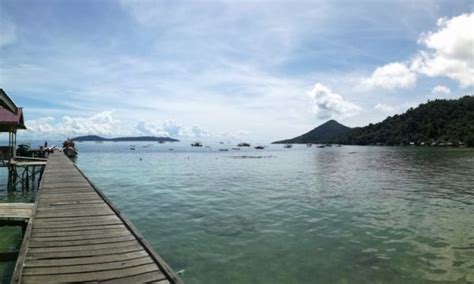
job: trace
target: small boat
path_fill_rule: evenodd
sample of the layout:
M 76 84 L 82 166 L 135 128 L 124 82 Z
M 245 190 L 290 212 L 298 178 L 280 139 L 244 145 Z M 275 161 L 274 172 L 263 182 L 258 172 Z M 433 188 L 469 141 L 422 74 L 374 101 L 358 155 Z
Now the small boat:
M 162 140 L 160 140 L 159 139 L 158 143 L 162 144 L 166 142 Z
M 222 148 L 218 150 L 223 152 L 225 151 L 228 151 L 228 149 L 226 148 Z
M 66 156 L 70 158 L 76 157 L 78 153 L 76 149 L 75 150 L 75 145 L 72 139 L 68 138 L 63 144 L 63 151 Z
M 327 144 L 324 146 L 328 147 L 332 147 L 332 144 Z
M 242 142 L 244 143 L 240 143 L 236 146 L 241 147 L 250 147 L 250 144 L 248 143 L 246 143 Z
M 327 146 L 323 145 L 317 145 L 317 148 L 325 148 Z
M 234 148 L 231 149 L 233 150 L 240 150 L 240 148 L 238 148 L 234 147 Z
M 308 147 L 312 147 L 312 143 L 307 143 L 306 146 Z
M 291 144 L 288 144 L 284 145 L 284 148 L 292 148 L 293 145 Z
M 254 147 L 254 148 L 259 150 L 264 149 L 266 148 L 263 146 L 258 146 Z
M 135 150 L 135 146 L 130 146 L 130 150 Z
M 203 146 L 202 143 L 198 142 L 195 142 L 190 145 L 193 147 L 202 147 Z

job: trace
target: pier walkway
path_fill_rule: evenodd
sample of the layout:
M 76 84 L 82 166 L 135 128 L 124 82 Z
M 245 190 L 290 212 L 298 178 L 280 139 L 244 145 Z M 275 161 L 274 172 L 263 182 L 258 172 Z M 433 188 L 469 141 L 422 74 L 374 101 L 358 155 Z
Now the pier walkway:
M 170 267 L 155 252 L 133 225 L 114 206 L 63 153 L 50 154 L 42 179 L 40 187 L 24 237 L 11 283 L 51 283 L 68 282 L 111 283 L 183 283 Z

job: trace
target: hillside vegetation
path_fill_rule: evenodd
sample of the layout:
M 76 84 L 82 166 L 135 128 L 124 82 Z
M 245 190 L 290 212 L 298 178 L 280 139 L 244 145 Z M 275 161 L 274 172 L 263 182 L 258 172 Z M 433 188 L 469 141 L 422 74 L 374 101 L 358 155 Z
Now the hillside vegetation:
M 434 144 L 438 145 L 451 144 L 467 144 L 474 147 L 474 96 L 466 96 L 459 99 L 453 100 L 434 100 L 420 105 L 416 108 L 411 108 L 403 114 L 389 117 L 381 122 L 360 128 L 355 128 L 343 135 L 337 137 L 332 143 L 363 145 L 377 144 L 390 145 L 410 144 L 412 142 L 418 145 L 425 144 Z
M 399 115 L 390 116 L 381 122 L 374 124 L 370 124 L 364 127 L 349 128 L 333 120 L 327 122 L 300 136 L 290 139 L 278 141 L 273 143 L 328 143 L 352 145 L 408 145 L 412 144 L 419 145 L 458 146 L 463 145 L 474 146 L 474 97 L 473 95 L 451 100 L 439 99 L 422 104 L 415 108 L 411 108 L 404 113 Z

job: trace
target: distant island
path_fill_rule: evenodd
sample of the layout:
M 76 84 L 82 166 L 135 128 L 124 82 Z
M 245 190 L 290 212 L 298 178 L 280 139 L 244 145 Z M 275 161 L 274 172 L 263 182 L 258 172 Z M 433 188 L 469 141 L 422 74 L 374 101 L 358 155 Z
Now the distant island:
M 351 128 L 341 124 L 334 120 L 330 120 L 306 133 L 291 139 L 288 139 L 274 142 L 271 144 L 285 144 L 289 143 L 294 144 L 319 143 L 326 143 L 329 141 L 331 141 L 339 136 L 347 133 Z
M 72 139 L 73 141 L 80 142 L 88 142 L 92 141 L 97 142 L 103 142 L 107 141 L 116 142 L 179 142 L 179 140 L 173 138 L 167 137 L 144 136 L 132 137 L 125 137 L 109 138 L 105 138 L 100 136 L 94 135 L 87 135 L 85 136 L 81 136 L 73 138 Z
M 411 108 L 404 113 L 399 115 L 390 116 L 381 122 L 363 127 L 350 128 L 335 121 L 331 120 L 300 136 L 290 139 L 273 142 L 274 143 L 324 143 L 354 145 L 421 145 L 444 146 L 467 146 L 474 147 L 474 95 L 451 100 L 439 99 L 422 104 L 415 108 Z

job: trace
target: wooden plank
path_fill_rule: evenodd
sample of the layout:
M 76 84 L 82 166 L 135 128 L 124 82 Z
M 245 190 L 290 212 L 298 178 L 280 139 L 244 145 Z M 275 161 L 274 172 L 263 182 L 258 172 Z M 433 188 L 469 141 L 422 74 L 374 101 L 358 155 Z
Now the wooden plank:
M 65 187 L 65 188 L 73 186 L 82 186 L 86 187 L 90 185 L 85 181 L 84 180 L 78 181 L 74 181 L 70 182 L 66 180 L 63 181 L 50 181 L 52 182 L 45 181 L 45 186 L 46 188 L 50 186 L 61 187 Z
M 65 232 L 84 231 L 82 232 L 91 231 L 101 231 L 105 229 L 126 229 L 126 227 L 122 224 L 113 224 L 111 225 L 102 225 L 90 226 L 92 225 L 86 226 L 77 227 L 59 228 L 40 228 L 34 227 L 34 234 L 39 233 L 58 232 Z
M 93 203 L 91 204 L 75 204 L 71 205 L 51 206 L 45 206 L 39 209 L 39 211 L 53 211 L 70 210 L 84 208 L 92 208 L 90 209 L 97 208 L 110 208 L 104 203 Z
M 77 197 L 92 197 L 90 196 L 97 198 L 97 194 L 94 192 L 87 192 L 83 191 L 85 192 L 69 192 L 71 193 L 60 192 L 56 193 L 46 192 L 42 195 L 42 198 L 47 199 L 58 198 L 58 197 L 71 199 L 73 200 Z
M 35 260 L 31 260 L 25 263 L 25 267 L 37 267 L 60 266 L 78 265 L 85 264 L 98 264 L 117 261 L 134 259 L 146 256 L 148 256 L 147 252 L 143 250 L 137 251 L 117 254 L 98 256 L 80 257 L 72 258 L 50 259 Z
M 84 239 L 72 241 L 46 241 L 30 240 L 30 248 L 47 247 L 75 246 L 94 244 L 109 243 L 113 243 L 118 242 L 135 240 L 133 236 L 129 235 L 125 235 L 127 236 L 109 237 L 97 239 Z
M 29 219 L 31 216 L 34 204 L 32 202 L 31 204 L 27 203 L 0 203 L 0 219 Z
M 93 216 L 114 215 L 113 211 L 109 210 L 111 209 L 93 210 L 84 209 L 82 210 L 68 211 L 60 213 L 59 215 L 59 212 L 38 212 L 37 214 L 37 218 L 54 218 L 73 217 L 78 217 Z
M 34 203 L 0 203 L 0 209 L 3 208 L 13 208 L 30 209 L 30 210 L 34 207 Z
M 66 213 L 80 212 L 84 211 L 101 212 L 105 211 L 114 213 L 113 212 L 106 204 L 98 205 L 97 204 L 93 206 L 78 206 L 66 208 L 54 207 L 45 207 L 38 209 L 37 214 L 51 214 L 49 213 L 60 214 L 62 216 L 66 215 Z
M 140 251 L 144 249 L 141 246 L 136 244 L 131 246 L 115 248 L 108 248 L 104 249 L 92 250 L 84 251 L 86 250 L 78 251 L 55 252 L 43 253 L 33 253 L 29 252 L 27 259 L 37 259 L 35 260 L 44 259 L 49 259 L 70 258 L 96 256 L 114 255 L 122 253 Z
M 85 195 L 72 197 L 66 195 L 50 196 L 45 196 L 45 197 L 41 199 L 41 201 L 52 202 L 65 201 L 69 201 L 69 202 L 73 200 L 75 201 L 88 200 L 97 200 L 98 198 L 96 195 L 92 194 L 83 194 Z
M 77 246 L 75 245 L 56 247 L 42 247 L 32 248 L 31 246 L 29 252 L 33 254 L 38 253 L 62 252 L 68 252 L 88 250 L 97 250 L 101 249 L 114 248 L 125 247 L 134 245 L 139 243 L 135 240 L 112 243 L 94 244 Z
M 84 204 L 94 204 L 98 203 L 102 204 L 104 202 L 101 200 L 95 200 L 91 201 L 72 201 L 60 202 L 56 202 L 50 203 L 50 206 L 60 206 L 67 205 Z
M 84 231 L 60 232 L 34 232 L 33 231 L 32 236 L 36 238 L 45 237 L 53 237 L 72 236 L 76 236 L 91 237 L 96 236 L 98 237 L 116 232 L 127 232 L 128 230 L 124 227 L 119 227 L 121 228 L 107 229 L 100 230 Z
M 58 236 L 54 235 L 48 236 L 40 236 L 32 235 L 31 240 L 42 241 L 64 241 L 85 240 L 100 239 L 114 237 L 127 236 L 131 234 L 126 230 L 117 230 L 115 231 L 110 231 L 106 233 L 108 234 L 91 234 L 87 235 L 79 234 L 63 236 Z
M 90 185 L 88 184 L 84 185 L 66 185 L 68 186 L 60 185 L 51 185 L 45 186 L 41 189 L 43 190 L 48 191 L 58 191 L 62 190 L 67 191 L 75 191 L 90 190 Z
M 81 222 L 91 222 L 95 220 L 99 220 L 100 219 L 94 216 L 86 216 L 84 217 L 61 217 L 63 218 L 57 217 L 45 218 L 39 219 L 35 219 L 35 224 L 55 224 L 59 223 L 63 224 Z M 112 216 L 102 216 L 101 215 L 100 220 L 116 220 L 119 218 L 115 215 L 110 215 Z
M 154 263 L 138 266 L 125 268 L 105 271 L 68 274 L 40 275 L 36 275 L 32 276 L 27 275 L 23 276 L 24 283 L 39 283 L 60 281 L 63 282 L 76 282 L 97 281 L 101 281 L 114 279 L 121 278 L 133 275 L 137 275 L 149 272 L 153 272 L 155 271 L 159 272 L 159 268 Z
M 101 265 L 93 264 L 88 264 L 69 266 L 42 267 L 33 268 L 29 267 L 24 269 L 23 275 L 48 275 L 72 273 L 78 273 L 95 272 L 111 270 L 119 269 L 138 266 L 148 264 L 153 264 L 153 260 L 148 256 L 143 257 L 130 260 L 122 260 L 114 262 L 102 263 Z
M 161 284 L 165 284 L 169 283 L 169 282 L 163 274 L 164 273 L 158 272 L 149 272 L 141 274 L 132 276 L 131 276 L 120 278 L 113 279 L 106 281 L 100 282 L 103 283 L 126 284 L 133 283 L 151 283 L 156 282 Z
M 118 219 L 101 219 L 103 218 L 84 222 L 68 222 L 62 223 L 64 222 L 36 223 L 35 221 L 34 228 L 36 229 L 57 228 L 66 228 L 83 227 L 87 226 L 104 225 L 111 225 L 122 224 L 122 222 Z

